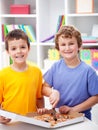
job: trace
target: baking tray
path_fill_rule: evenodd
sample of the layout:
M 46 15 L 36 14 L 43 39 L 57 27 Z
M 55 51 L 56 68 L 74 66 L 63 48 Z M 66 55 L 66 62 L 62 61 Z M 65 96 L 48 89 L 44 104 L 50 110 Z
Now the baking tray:
M 38 126 L 44 127 L 47 128 L 56 128 L 69 125 L 81 122 L 85 121 L 84 120 L 84 114 L 80 113 L 78 113 L 78 117 L 76 114 L 76 117 L 71 119 L 69 119 L 63 122 L 58 123 L 53 126 L 51 126 L 51 123 L 39 120 L 35 119 L 32 117 L 23 116 L 10 112 L 4 110 L 0 110 L 0 115 L 8 118 L 11 118 L 12 120 L 19 121 L 31 124 Z

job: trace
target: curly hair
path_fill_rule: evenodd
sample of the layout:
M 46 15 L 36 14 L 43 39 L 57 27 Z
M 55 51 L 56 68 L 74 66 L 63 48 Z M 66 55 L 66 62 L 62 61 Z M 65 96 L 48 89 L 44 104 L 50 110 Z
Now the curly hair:
M 82 41 L 81 34 L 74 26 L 70 25 L 63 25 L 65 26 L 61 26 L 58 32 L 56 33 L 54 41 L 55 41 L 55 47 L 58 51 L 59 49 L 59 37 L 62 36 L 64 38 L 72 38 L 73 36 L 77 39 L 78 47 L 80 48 L 82 45 Z

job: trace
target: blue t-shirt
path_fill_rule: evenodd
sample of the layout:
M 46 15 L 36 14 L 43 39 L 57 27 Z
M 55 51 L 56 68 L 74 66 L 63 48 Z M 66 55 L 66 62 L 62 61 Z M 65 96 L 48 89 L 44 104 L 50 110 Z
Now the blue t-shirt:
M 88 65 L 82 61 L 81 62 L 77 67 L 73 68 L 69 68 L 65 63 L 64 59 L 61 59 L 52 66 L 44 75 L 44 79 L 49 85 L 55 89 L 57 89 L 60 93 L 60 100 L 58 104 L 57 103 L 57 107 L 59 107 L 63 105 L 67 105 L 71 107 L 79 104 L 83 102 L 88 99 L 88 98 L 97 94 L 98 94 L 98 77 L 94 69 L 92 68 Z M 84 111 L 86 117 L 91 118 L 91 114 L 90 111 L 91 109 Z

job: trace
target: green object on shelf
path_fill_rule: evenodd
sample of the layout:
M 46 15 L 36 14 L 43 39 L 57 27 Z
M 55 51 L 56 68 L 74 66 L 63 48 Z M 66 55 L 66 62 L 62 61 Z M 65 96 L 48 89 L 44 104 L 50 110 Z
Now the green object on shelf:
M 13 61 L 10 56 L 10 64 L 14 63 L 13 62 Z

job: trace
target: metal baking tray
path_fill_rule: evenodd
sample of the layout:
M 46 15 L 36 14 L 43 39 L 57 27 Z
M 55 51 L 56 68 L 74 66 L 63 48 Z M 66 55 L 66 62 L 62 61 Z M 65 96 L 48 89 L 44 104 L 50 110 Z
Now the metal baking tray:
M 84 120 L 84 114 L 80 113 L 78 113 L 78 116 L 76 113 L 76 117 L 71 119 L 69 119 L 63 122 L 58 123 L 53 126 L 51 126 L 51 123 L 39 120 L 35 119 L 32 117 L 23 116 L 10 112 L 2 110 L 0 110 L 0 115 L 5 117 L 10 118 L 16 121 L 19 121 L 31 124 L 38 126 L 44 127 L 47 128 L 56 128 L 65 126 L 77 123 L 85 121 Z

